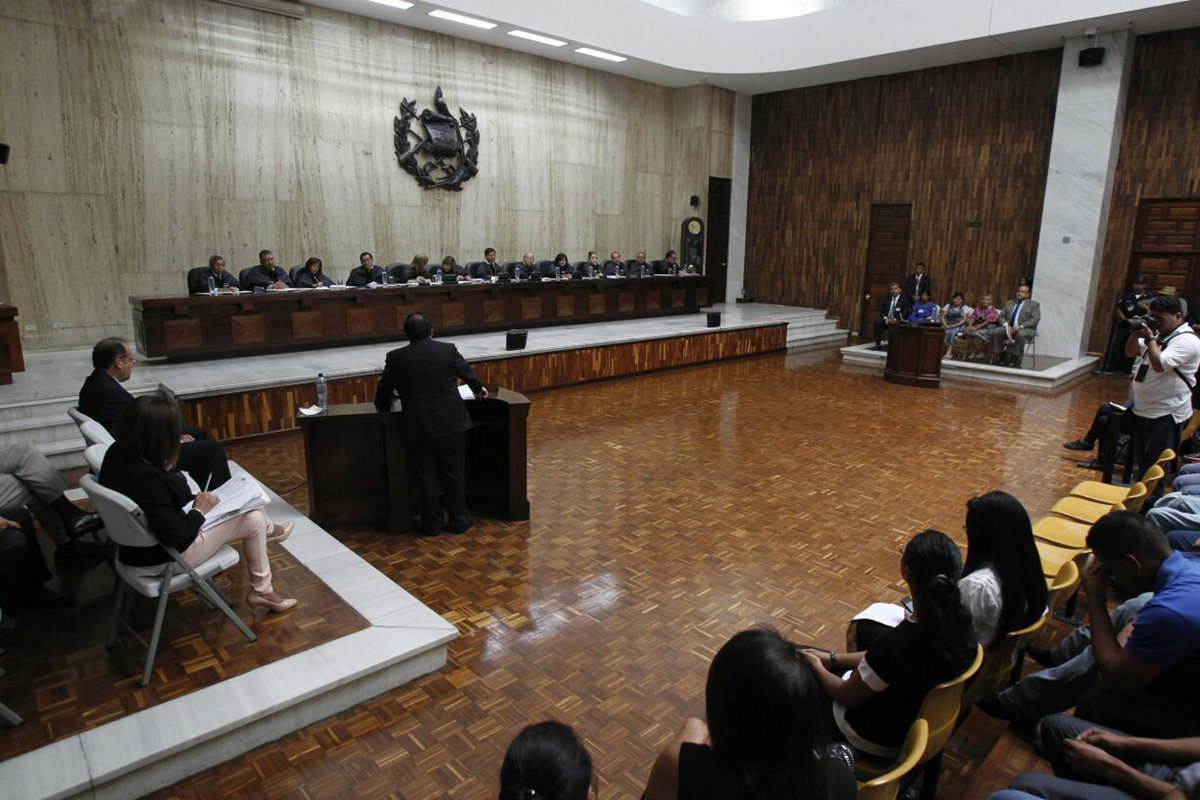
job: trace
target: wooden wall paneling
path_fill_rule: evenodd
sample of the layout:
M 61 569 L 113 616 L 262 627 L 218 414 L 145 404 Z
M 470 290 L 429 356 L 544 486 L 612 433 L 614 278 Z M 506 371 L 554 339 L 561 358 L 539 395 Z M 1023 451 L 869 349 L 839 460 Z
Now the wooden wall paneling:
M 1139 37 L 1135 41 L 1131 82 L 1128 92 L 1120 152 L 1114 179 L 1089 346 L 1091 351 L 1102 351 L 1108 341 L 1115 302 L 1127 289 L 1134 266 L 1135 238 L 1140 204 L 1145 200 L 1200 198 L 1200 27 Z M 1200 299 L 1195 293 L 1200 286 L 1192 286 L 1187 299 L 1190 305 Z
M 1062 54 L 1054 50 L 756 96 L 753 108 L 754 147 L 751 152 L 746 271 L 746 291 L 754 300 L 824 308 L 853 329 L 860 316 L 871 204 L 912 203 L 912 224 L 906 273 L 919 260 L 928 263 L 937 301 L 948 300 L 951 291 L 964 290 L 970 303 L 986 292 L 1009 298 L 1019 278 L 1033 269 Z
M 474 368 L 485 383 L 500 385 L 522 393 L 561 386 L 786 349 L 786 324 L 755 328 L 724 331 L 543 354 L 521 355 L 473 363 Z M 313 382 L 266 388 L 201 398 L 184 398 L 179 402 L 186 424 L 203 428 L 216 439 L 228 440 L 294 429 L 298 406 L 316 403 L 316 391 Z M 334 404 L 373 402 L 378 373 L 329 381 L 329 402 Z

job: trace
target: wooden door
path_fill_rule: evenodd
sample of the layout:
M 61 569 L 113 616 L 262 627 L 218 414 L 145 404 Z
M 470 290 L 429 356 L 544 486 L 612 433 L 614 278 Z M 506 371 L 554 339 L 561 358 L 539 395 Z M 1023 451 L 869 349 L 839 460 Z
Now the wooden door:
M 858 334 L 863 337 L 871 335 L 872 330 L 871 323 L 879 315 L 881 301 L 887 296 L 890 282 L 903 282 L 907 268 L 912 204 L 873 204 L 871 210 L 867 258 L 865 267 L 862 312 Z
M 731 179 L 709 177 L 708 185 L 707 240 L 704 273 L 710 277 L 711 302 L 715 303 L 726 302 L 726 291 L 730 212 Z
M 1156 291 L 1171 285 L 1191 305 L 1200 299 L 1200 199 L 1188 198 L 1184 199 L 1156 199 L 1142 200 L 1139 206 L 1132 251 L 1125 289 L 1139 273 L 1149 275 L 1150 286 Z

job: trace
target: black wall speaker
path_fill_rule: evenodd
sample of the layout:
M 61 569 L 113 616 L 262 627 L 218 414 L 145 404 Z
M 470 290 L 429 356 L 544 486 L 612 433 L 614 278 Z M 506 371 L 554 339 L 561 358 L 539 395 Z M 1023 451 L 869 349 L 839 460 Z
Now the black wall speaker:
M 10 146 L 7 144 L 0 143 L 0 165 L 7 164 L 10 152 Z
M 1105 48 L 1101 47 L 1090 47 L 1079 50 L 1078 67 L 1091 67 L 1101 65 L 1103 62 L 1105 52 Z
M 699 195 L 692 195 L 690 198 L 690 206 L 693 208 L 697 208 L 700 204 L 700 199 Z
M 721 323 L 721 312 L 706 312 L 706 323 L 709 328 L 719 327 Z

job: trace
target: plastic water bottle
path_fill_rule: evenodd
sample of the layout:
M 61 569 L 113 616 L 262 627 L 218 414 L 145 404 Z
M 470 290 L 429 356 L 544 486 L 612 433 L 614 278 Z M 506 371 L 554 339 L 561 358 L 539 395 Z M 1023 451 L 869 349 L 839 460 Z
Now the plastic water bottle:
M 316 381 L 317 401 L 317 405 L 323 410 L 327 410 L 327 381 L 323 372 L 318 374 Z
M 207 278 L 208 292 L 209 295 L 212 296 L 217 294 L 217 290 L 214 279 L 210 274 Z

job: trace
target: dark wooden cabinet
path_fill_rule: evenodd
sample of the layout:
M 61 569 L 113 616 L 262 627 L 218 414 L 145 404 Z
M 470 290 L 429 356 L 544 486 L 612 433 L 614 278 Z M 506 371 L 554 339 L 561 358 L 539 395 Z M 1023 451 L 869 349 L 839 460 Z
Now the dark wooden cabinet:
M 12 373 L 25 371 L 19 327 L 16 318 L 19 312 L 16 306 L 0 304 L 0 384 L 12 384 Z
M 292 350 L 305 347 L 337 346 L 403 339 L 403 321 L 411 312 L 422 312 L 442 336 L 530 327 L 603 321 L 693 312 L 710 304 L 708 279 L 703 276 L 662 276 L 645 278 L 412 286 L 370 289 L 301 290 L 248 294 L 162 298 L 130 297 L 137 348 L 145 355 L 179 360 Z
M 390 533 L 403 533 L 411 530 L 411 489 L 406 447 L 401 435 L 398 413 L 378 412 L 372 403 L 331 405 L 324 415 L 298 418 L 304 439 L 309 495 L 309 516 L 324 527 L 355 524 L 381 525 Z M 475 427 L 465 433 L 466 446 L 467 504 L 473 512 L 508 520 L 528 520 L 530 511 L 527 493 L 527 421 L 530 405 L 526 396 L 504 388 L 489 389 L 489 398 L 465 401 Z
M 888 330 L 888 349 L 883 379 L 895 383 L 936 389 L 940 384 L 940 368 L 945 351 L 944 331 L 940 326 L 926 325 L 891 325 Z

